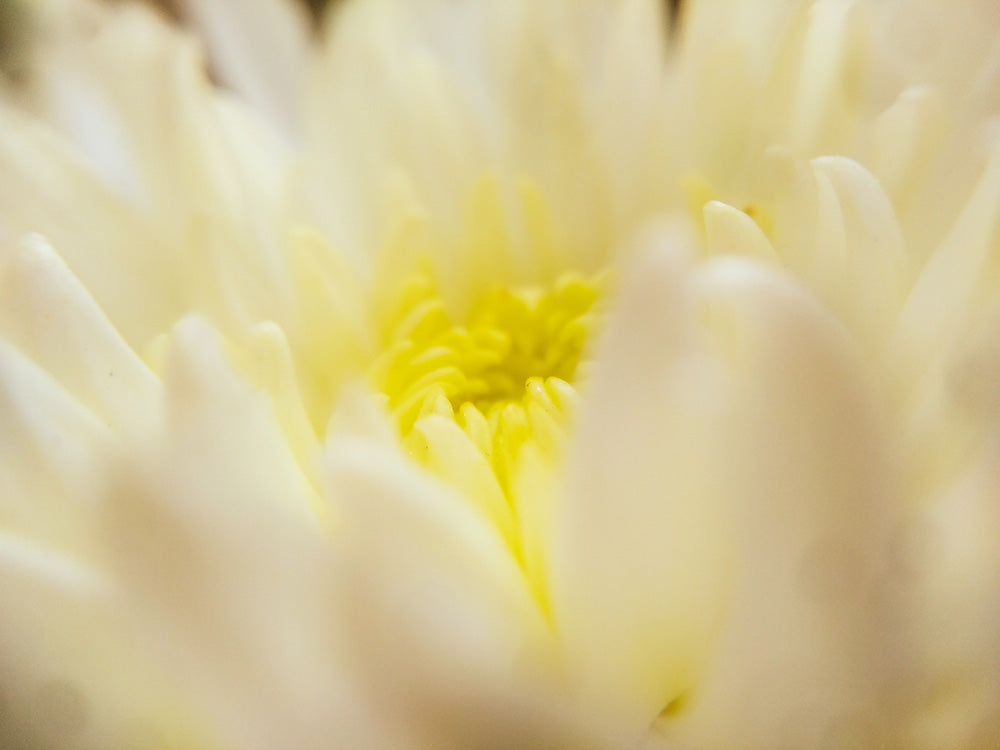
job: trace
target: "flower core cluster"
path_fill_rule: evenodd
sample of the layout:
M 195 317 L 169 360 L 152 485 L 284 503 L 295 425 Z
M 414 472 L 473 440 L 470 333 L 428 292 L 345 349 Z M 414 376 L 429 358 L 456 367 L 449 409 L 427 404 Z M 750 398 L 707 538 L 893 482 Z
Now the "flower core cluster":
M 402 283 L 386 313 L 383 328 L 383 349 L 368 372 L 372 384 L 387 402 L 411 455 L 425 465 L 436 463 L 432 455 L 441 445 L 432 416 L 458 426 L 489 464 L 505 494 L 511 493 L 509 473 L 519 451 L 528 440 L 539 443 L 549 455 L 557 452 L 564 426 L 577 396 L 575 385 L 586 343 L 598 318 L 603 279 L 566 273 L 549 286 L 495 286 L 483 292 L 464 315 L 450 311 L 429 272 L 417 272 Z M 455 456 L 450 459 L 460 463 L 465 457 Z

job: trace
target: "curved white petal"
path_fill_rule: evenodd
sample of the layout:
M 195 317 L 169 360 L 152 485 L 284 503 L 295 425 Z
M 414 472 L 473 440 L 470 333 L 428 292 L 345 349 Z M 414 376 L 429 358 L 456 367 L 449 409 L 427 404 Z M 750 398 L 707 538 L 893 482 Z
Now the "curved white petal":
M 499 225 L 510 238 L 510 252 L 525 269 L 538 263 L 527 250 L 530 217 L 520 204 L 519 184 L 527 176 L 552 205 L 553 235 L 573 249 L 575 260 L 590 270 L 608 259 L 617 226 L 649 210 L 647 183 L 655 178 L 644 147 L 654 148 L 657 98 L 648 96 L 650 86 L 658 87 L 663 64 L 661 10 L 650 0 L 611 3 L 599 0 L 564 3 L 399 2 L 395 0 L 366 0 L 345 4 L 331 16 L 310 102 L 308 137 L 311 216 L 364 264 L 365 249 L 377 245 L 400 218 L 390 204 L 389 178 L 402 177 L 442 237 L 429 248 L 444 273 L 466 262 L 471 248 L 461 243 L 470 192 L 486 173 L 499 178 Z M 621 85 L 624 65 L 646 85 Z M 344 208 L 344 215 L 331 213 L 328 195 Z
M 940 353 L 942 345 L 952 341 L 958 327 L 967 321 L 983 295 L 982 284 L 994 245 L 994 238 L 1000 218 L 1000 145 L 995 145 L 978 184 L 946 237 L 928 260 L 911 290 L 897 328 L 894 345 L 906 362 L 923 365 Z
M 941 99 L 940 93 L 927 86 L 914 86 L 903 91 L 892 104 L 874 121 L 872 129 L 873 154 L 871 160 L 871 167 L 897 205 L 906 204 L 932 165 L 936 149 L 940 147 L 949 115 Z
M 153 334 L 167 327 L 178 309 L 180 294 L 176 270 L 171 268 L 169 254 L 151 225 L 136 215 L 130 207 L 96 178 L 67 144 L 39 124 L 0 105 L 0 171 L 5 177 L 0 183 L 0 225 L 17 241 L 26 233 L 41 233 L 59 250 L 69 266 L 126 339 L 133 346 L 143 346 Z
M 332 641 L 334 576 L 330 555 L 311 510 L 319 505 L 299 468 L 264 395 L 253 391 L 233 374 L 223 356 L 217 335 L 200 320 L 185 320 L 175 330 L 164 379 L 163 429 L 144 443 L 121 476 L 104 512 L 105 539 L 116 574 L 123 582 L 139 633 L 172 675 L 189 675 L 192 701 L 206 708 L 211 727 L 239 747 L 275 750 L 290 742 L 301 748 L 322 748 L 331 740 L 348 747 L 365 746 L 354 734 L 359 710 L 343 686 L 336 644 Z
M 717 627 L 730 583 L 733 533 L 721 487 L 724 429 L 721 419 L 729 397 L 719 369 L 713 366 L 696 340 L 691 275 L 672 241 L 663 240 L 634 268 L 619 290 L 581 407 L 577 437 L 570 455 L 566 490 L 555 508 L 549 555 L 549 586 L 556 629 L 563 641 L 575 691 L 624 715 L 636 737 L 667 707 L 695 685 Z
M 226 84 L 234 87 L 290 137 L 298 136 L 301 95 L 310 41 L 308 14 L 303 4 L 286 0 L 182 0 L 181 5 L 198 26 L 209 43 L 209 53 L 216 70 Z
M 0 342 L 0 506 L 0 524 L 5 528 L 56 544 L 77 554 L 88 556 L 95 554 L 94 517 L 108 482 L 107 474 L 114 451 L 114 437 L 104 425 L 38 367 L 7 343 Z
M 707 247 L 710 255 L 723 254 L 735 254 L 746 255 L 767 261 L 777 263 L 778 257 L 771 243 L 759 226 L 748 214 L 733 207 L 718 201 L 708 201 L 703 209 Z
M 48 747 L 58 750 L 86 747 L 142 746 L 162 742 L 175 747 L 209 741 L 190 705 L 182 700 L 183 691 L 143 655 L 136 642 L 112 579 L 93 567 L 86 566 L 57 550 L 0 530 L 0 680 L 0 696 L 3 700 L 4 719 L 0 724 L 0 742 L 5 747 Z
M 121 338 L 90 295 L 43 238 L 36 236 L 25 240 L 20 249 L 7 258 L 0 270 L 0 336 L 28 355 L 77 399 L 114 430 L 134 434 L 155 421 L 160 387 L 155 377 Z
M 892 204 L 875 177 L 858 162 L 841 156 L 815 158 L 810 165 L 817 183 L 817 217 L 811 262 L 816 286 L 857 338 L 872 351 L 879 352 L 884 348 L 885 340 L 892 330 L 913 271 L 912 262 L 906 255 L 901 232 Z
M 164 447 L 172 453 L 177 464 L 174 473 L 180 482 L 189 474 L 209 483 L 218 482 L 236 494 L 279 505 L 289 511 L 307 514 L 314 504 L 313 492 L 298 466 L 273 412 L 273 404 L 265 394 L 254 391 L 236 377 L 226 359 L 217 333 L 202 319 L 188 317 L 175 328 L 164 377 Z
M 87 268 L 109 257 L 126 272 L 113 285 L 119 296 L 139 279 L 154 280 L 161 294 L 146 303 L 146 308 L 159 301 L 164 309 L 154 323 L 160 333 L 192 307 L 204 310 L 226 326 L 253 324 L 263 319 L 287 320 L 290 293 L 283 253 L 288 232 L 286 203 L 287 147 L 231 96 L 211 88 L 197 44 L 143 6 L 102 7 L 89 37 L 85 30 L 53 44 L 40 59 L 31 93 L 38 116 L 65 137 L 50 143 L 38 135 L 40 122 L 19 123 L 11 116 L 10 148 L 16 152 L 10 190 L 28 189 L 51 200 L 39 207 L 11 200 L 13 228 L 41 232 L 50 238 L 129 340 L 144 346 L 150 337 L 136 342 L 127 327 L 132 324 L 102 292 L 110 284 Z M 91 221 L 75 231 L 98 243 L 81 252 L 65 218 L 83 213 L 78 206 L 62 206 L 63 185 L 72 177 L 77 192 L 87 191 L 80 178 L 99 177 L 111 186 L 110 200 L 124 213 L 110 228 Z M 75 145 L 88 170 L 71 160 L 72 172 L 63 163 L 68 144 Z M 105 199 L 106 188 L 93 184 L 94 199 Z M 121 227 L 111 237 L 93 236 L 95 229 L 109 231 Z
M 405 461 L 395 448 L 345 433 L 345 423 L 328 446 L 325 459 L 337 524 L 336 533 L 343 558 L 338 598 L 341 626 L 349 644 L 349 663 L 356 680 L 370 695 L 384 721 L 404 727 L 419 747 L 476 747 L 477 738 L 519 736 L 516 746 L 537 747 L 533 734 L 545 731 L 546 698 L 539 688 L 546 683 L 551 665 L 550 643 L 542 616 L 529 594 L 524 576 L 499 533 L 461 498 Z M 528 722 L 519 731 L 518 721 Z
M 674 729 L 679 737 L 706 748 L 729 748 L 735 736 L 745 748 L 772 748 L 784 742 L 810 747 L 841 730 L 845 737 L 877 736 L 891 716 L 878 714 L 873 702 L 885 672 L 893 663 L 890 601 L 885 598 L 882 574 L 888 535 L 899 511 L 898 460 L 875 397 L 874 372 L 838 322 L 787 279 L 749 261 L 728 258 L 708 265 L 699 275 L 698 289 L 710 325 L 733 369 L 738 396 L 727 419 L 731 451 L 725 490 L 733 503 L 735 536 L 732 552 L 736 571 L 724 631 L 688 707 L 682 707 Z
M 985 748 L 995 738 L 997 698 L 1000 693 L 1000 647 L 995 636 L 1000 625 L 1000 552 L 996 543 L 1000 522 L 1000 447 L 995 431 L 985 447 L 929 507 L 914 517 L 897 569 L 898 583 L 906 594 L 905 602 L 913 616 L 906 634 L 915 659 L 900 674 L 900 690 L 907 699 L 906 708 L 913 713 L 913 741 L 922 747 L 939 748 L 962 746 Z

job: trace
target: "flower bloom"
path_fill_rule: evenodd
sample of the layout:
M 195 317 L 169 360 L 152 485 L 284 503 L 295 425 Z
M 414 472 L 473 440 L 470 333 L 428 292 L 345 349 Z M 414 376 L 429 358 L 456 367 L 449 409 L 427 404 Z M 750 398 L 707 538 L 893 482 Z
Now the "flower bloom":
M 268 749 L 287 748 L 991 748 L 1000 734 L 1000 442 L 1000 269 L 997 230 L 1000 208 L 1000 16 L 988 0 L 689 1 L 671 25 L 656 0 L 345 0 L 322 24 L 317 41 L 297 6 L 281 0 L 187 0 L 207 48 L 141 6 L 38 0 L 40 38 L 28 81 L 0 95 L 0 736 L 11 747 Z

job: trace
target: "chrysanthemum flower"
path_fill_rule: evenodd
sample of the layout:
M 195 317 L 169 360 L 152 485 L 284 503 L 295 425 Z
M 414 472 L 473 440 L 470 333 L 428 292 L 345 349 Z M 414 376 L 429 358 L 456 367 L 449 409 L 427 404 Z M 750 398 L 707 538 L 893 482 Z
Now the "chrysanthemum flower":
M 37 0 L 38 42 L 29 80 L 0 97 L 0 735 L 5 747 L 254 750 L 341 748 L 990 748 L 1000 734 L 1000 399 L 1000 138 L 1000 17 L 990 0 L 687 1 L 672 26 L 655 0 L 343 0 L 315 36 L 298 6 L 279 0 L 188 0 L 206 47 L 141 6 Z

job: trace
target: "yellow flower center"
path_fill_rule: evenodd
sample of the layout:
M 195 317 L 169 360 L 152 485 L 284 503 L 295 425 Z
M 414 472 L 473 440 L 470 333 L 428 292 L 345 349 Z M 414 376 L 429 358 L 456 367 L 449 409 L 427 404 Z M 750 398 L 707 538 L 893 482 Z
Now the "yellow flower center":
M 383 327 L 384 348 L 369 372 L 374 385 L 387 399 L 411 455 L 432 469 L 438 462 L 434 455 L 442 449 L 441 419 L 459 428 L 489 464 L 504 494 L 511 493 L 510 476 L 518 451 L 526 441 L 538 441 L 546 450 L 555 449 L 576 394 L 574 388 L 585 343 L 594 325 L 602 281 L 566 274 L 549 287 L 495 287 L 484 292 L 461 319 L 450 313 L 432 278 L 420 272 L 404 283 Z

